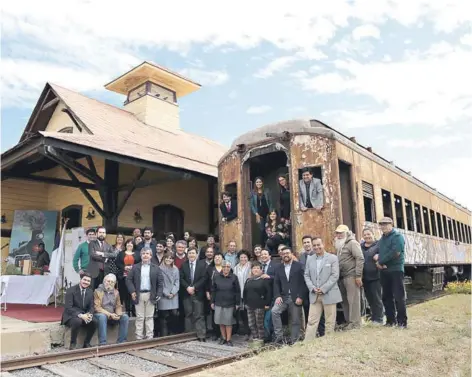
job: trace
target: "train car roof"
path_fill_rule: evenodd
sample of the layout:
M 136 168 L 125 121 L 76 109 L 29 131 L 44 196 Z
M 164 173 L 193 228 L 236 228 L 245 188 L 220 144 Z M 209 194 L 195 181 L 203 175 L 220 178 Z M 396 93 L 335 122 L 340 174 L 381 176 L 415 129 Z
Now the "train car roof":
M 255 129 L 243 134 L 234 140 L 229 150 L 221 158 L 219 164 L 232 152 L 243 145 L 247 147 L 262 143 L 266 140 L 268 141 L 272 139 L 282 137 L 286 134 L 314 134 L 331 138 L 336 140 L 344 144 L 389 169 L 399 174 L 410 181 L 422 187 L 434 195 L 436 195 L 453 205 L 467 211 L 471 214 L 468 208 L 458 203 L 412 175 L 412 174 L 394 165 L 393 161 L 389 161 L 366 147 L 356 142 L 354 138 L 348 137 L 335 129 L 320 121 L 315 119 L 297 119 L 269 124 Z

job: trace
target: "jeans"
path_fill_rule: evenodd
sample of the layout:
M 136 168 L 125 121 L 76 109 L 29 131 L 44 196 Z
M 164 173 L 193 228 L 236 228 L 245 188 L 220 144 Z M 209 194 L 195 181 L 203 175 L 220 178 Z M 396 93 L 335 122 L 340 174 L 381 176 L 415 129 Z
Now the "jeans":
M 107 345 L 107 327 L 108 323 L 113 324 L 119 323 L 119 332 L 118 336 L 117 343 L 124 343 L 127 339 L 129 318 L 127 314 L 122 314 L 119 320 L 108 319 L 106 315 L 102 313 L 97 313 L 93 315 L 98 320 L 98 331 L 99 345 Z
M 367 280 L 363 282 L 364 288 L 364 292 L 367 300 L 370 307 L 371 317 L 371 322 L 383 323 L 383 312 L 382 295 L 382 291 L 381 284 L 379 279 L 375 280 Z
M 283 332 L 281 314 L 287 310 L 290 310 L 291 314 L 291 339 L 293 343 L 299 340 L 300 334 L 301 323 L 300 322 L 302 309 L 302 305 L 296 305 L 290 296 L 284 296 L 281 305 L 275 304 L 272 308 L 272 318 L 276 340 L 281 340 L 283 336 Z
M 404 273 L 400 271 L 392 271 L 388 272 L 382 270 L 380 274 L 380 279 L 382 287 L 382 299 L 385 310 L 386 318 L 386 323 L 389 325 L 393 325 L 397 324 L 406 328 L 407 324 L 406 301 L 404 283 Z
M 273 328 L 272 317 L 272 313 L 271 309 L 270 309 L 266 311 L 264 317 L 264 322 L 265 340 L 267 341 L 271 341 L 272 339 L 274 329 Z

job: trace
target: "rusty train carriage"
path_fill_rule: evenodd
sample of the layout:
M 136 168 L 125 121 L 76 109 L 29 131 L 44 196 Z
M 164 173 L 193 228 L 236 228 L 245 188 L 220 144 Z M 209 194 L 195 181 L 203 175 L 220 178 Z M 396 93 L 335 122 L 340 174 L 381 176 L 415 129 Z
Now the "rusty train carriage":
M 219 193 L 226 190 L 232 192 L 238 202 L 238 219 L 227 224 L 220 221 L 220 236 L 223 247 L 231 240 L 235 240 L 239 248 L 251 249 L 254 243 L 256 226 L 249 207 L 249 197 L 256 172 L 264 177 L 264 184 L 272 187 L 272 202 L 278 204 L 278 192 L 275 172 L 285 172 L 289 179 L 291 193 L 292 245 L 295 250 L 302 250 L 302 238 L 304 234 L 321 235 L 328 250 L 333 251 L 334 229 L 341 223 L 347 224 L 358 236 L 366 224 L 379 231 L 374 222 L 386 215 L 393 218 L 396 227 L 403 232 L 406 242 L 406 264 L 413 266 L 462 266 L 470 275 L 471 251 L 471 212 L 372 152 L 371 148 L 366 148 L 319 121 L 296 120 L 268 125 L 249 132 L 236 139 L 227 153 L 220 159 L 218 167 L 219 173 L 218 187 Z M 324 207 L 320 210 L 310 209 L 303 213 L 298 206 L 300 170 L 309 166 L 322 181 L 324 193 Z M 273 166 L 279 159 L 282 166 Z M 265 173 L 259 173 L 267 166 Z

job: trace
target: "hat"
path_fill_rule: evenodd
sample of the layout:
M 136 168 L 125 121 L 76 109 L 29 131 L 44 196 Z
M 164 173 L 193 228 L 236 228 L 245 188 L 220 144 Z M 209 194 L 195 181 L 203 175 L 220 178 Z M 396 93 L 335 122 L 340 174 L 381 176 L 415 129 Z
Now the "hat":
M 335 231 L 337 233 L 342 233 L 349 232 L 349 230 L 348 226 L 347 226 L 343 224 L 342 224 L 338 226 Z
M 377 223 L 382 224 L 382 223 L 389 224 L 393 224 L 393 220 L 389 217 L 384 217 Z

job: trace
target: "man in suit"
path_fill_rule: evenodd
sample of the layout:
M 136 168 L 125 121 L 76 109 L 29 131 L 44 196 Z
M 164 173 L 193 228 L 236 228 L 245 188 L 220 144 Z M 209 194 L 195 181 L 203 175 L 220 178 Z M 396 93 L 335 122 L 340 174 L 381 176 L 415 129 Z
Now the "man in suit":
M 78 334 L 80 327 L 85 327 L 87 332 L 83 346 L 85 348 L 91 347 L 90 342 L 96 330 L 98 322 L 93 316 L 94 312 L 93 291 L 89 288 L 92 280 L 91 275 L 87 272 L 82 272 L 79 284 L 71 287 L 66 291 L 64 309 L 61 324 L 71 328 L 70 349 L 75 349 Z
M 336 304 L 342 301 L 341 294 L 337 283 L 339 278 L 339 265 L 337 256 L 326 252 L 322 241 L 320 237 L 314 237 L 313 240 L 314 255 L 307 259 L 304 278 L 309 291 L 310 306 L 305 340 L 311 340 L 315 338 L 321 316 L 324 311 L 325 318 L 325 334 L 334 331 L 336 320 Z
M 293 259 L 292 251 L 289 247 L 285 247 L 281 250 L 282 258 L 282 263 L 276 268 L 274 278 L 274 291 L 275 303 L 272 309 L 272 318 L 276 340 L 274 341 L 279 344 L 283 344 L 283 334 L 281 314 L 287 310 L 290 310 L 291 318 L 291 343 L 298 341 L 300 334 L 301 323 L 300 323 L 303 300 L 306 294 L 306 287 L 303 274 L 303 268 L 301 264 Z
M 126 285 L 133 301 L 135 305 L 136 313 L 136 339 L 140 340 L 144 338 L 151 339 L 154 337 L 154 318 L 155 304 L 159 301 L 162 296 L 164 281 L 163 274 L 159 266 L 151 263 L 152 250 L 146 246 L 141 249 L 141 263 L 135 264 L 128 274 L 126 281 Z
M 221 197 L 222 201 L 220 205 L 220 209 L 222 216 L 222 221 L 227 223 L 237 218 L 237 204 L 235 200 L 232 200 L 231 194 L 230 193 L 225 191 L 221 195 Z
M 206 327 L 204 315 L 204 307 L 206 280 L 206 262 L 197 259 L 197 253 L 195 249 L 188 249 L 188 259 L 182 266 L 180 273 L 180 287 L 183 297 L 183 302 L 185 314 L 185 331 L 190 332 L 195 328 L 199 342 L 205 342 L 206 334 Z
M 276 267 L 280 264 L 271 260 L 270 251 L 263 249 L 260 254 L 261 264 L 262 273 L 261 278 L 269 281 L 270 287 L 273 291 L 273 286 L 274 278 Z M 272 313 L 270 309 L 265 312 L 264 320 L 265 340 L 264 338 L 265 343 L 271 342 L 273 334 Z M 273 307 L 273 299 L 270 306 Z
M 302 180 L 299 181 L 299 205 L 301 210 L 305 211 L 310 208 L 321 209 L 323 206 L 324 197 L 323 199 L 323 187 L 319 178 L 314 178 L 312 173 L 309 168 L 302 168 Z
M 152 251 L 152 258 L 151 262 L 159 265 L 157 257 L 157 242 L 153 237 L 153 232 L 151 227 L 145 227 L 143 230 L 143 241 L 137 245 L 136 244 L 136 249 L 139 253 L 143 247 L 149 247 Z M 166 245 L 164 240 L 164 250 Z M 162 252 L 161 259 L 164 252 L 162 249 Z
M 92 279 L 92 289 L 95 290 L 102 282 L 104 278 L 104 264 L 107 258 L 114 256 L 113 249 L 111 245 L 106 242 L 106 228 L 101 226 L 97 228 L 97 239 L 90 242 L 88 246 L 89 254 L 89 262 L 87 270 L 91 275 Z

